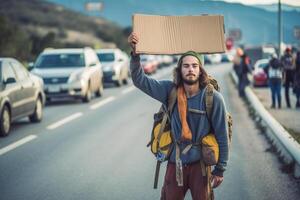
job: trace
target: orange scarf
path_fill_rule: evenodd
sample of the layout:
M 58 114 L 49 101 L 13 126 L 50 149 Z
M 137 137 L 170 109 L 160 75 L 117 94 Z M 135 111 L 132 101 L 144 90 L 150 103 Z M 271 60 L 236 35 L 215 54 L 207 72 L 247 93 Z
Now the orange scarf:
M 187 122 L 187 98 L 185 93 L 184 88 L 183 86 L 180 86 L 177 91 L 177 96 L 178 108 L 180 119 L 182 126 L 181 138 L 184 140 L 192 140 L 192 134 Z

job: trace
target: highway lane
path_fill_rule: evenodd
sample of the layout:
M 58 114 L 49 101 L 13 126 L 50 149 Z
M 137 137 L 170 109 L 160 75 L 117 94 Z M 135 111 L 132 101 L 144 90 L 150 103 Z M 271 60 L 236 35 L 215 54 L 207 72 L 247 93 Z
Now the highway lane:
M 0 156 L 0 189 L 1 199 L 113 199 L 159 199 L 160 190 L 152 190 L 155 162 L 149 150 L 145 147 L 150 137 L 152 114 L 158 109 L 160 104 L 129 85 L 121 88 L 106 88 L 104 96 L 93 100 L 88 104 L 83 104 L 79 101 L 56 102 L 46 107 L 43 123 L 35 124 L 26 123 L 26 119 L 16 123 L 10 136 L 5 138 L 0 138 L 0 150 L 23 138 L 35 135 L 36 137 L 28 142 Z M 288 175 L 280 171 L 280 164 L 274 155 L 266 151 L 269 147 L 264 137 L 258 131 L 249 117 L 243 102 L 238 97 L 236 91 L 228 77 L 229 65 L 211 66 L 209 71 L 218 80 L 228 106 L 228 110 L 232 112 L 234 120 L 234 136 L 229 165 L 222 187 L 216 190 L 216 199 L 296 199 L 300 198 L 299 185 Z M 161 171 L 159 187 L 163 184 L 164 165 Z M 57 122 L 62 122 L 61 119 L 70 119 L 64 122 L 57 126 Z M 53 129 L 46 128 L 56 124 Z

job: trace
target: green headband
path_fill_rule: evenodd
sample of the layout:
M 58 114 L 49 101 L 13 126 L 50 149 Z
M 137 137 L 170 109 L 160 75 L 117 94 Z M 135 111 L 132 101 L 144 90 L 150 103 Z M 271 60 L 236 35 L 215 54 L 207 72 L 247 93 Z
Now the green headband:
M 203 55 L 193 51 L 189 51 L 187 52 L 181 55 L 183 56 L 180 57 L 180 61 L 181 60 L 186 56 L 192 56 L 196 57 L 203 67 L 204 65 L 204 56 Z

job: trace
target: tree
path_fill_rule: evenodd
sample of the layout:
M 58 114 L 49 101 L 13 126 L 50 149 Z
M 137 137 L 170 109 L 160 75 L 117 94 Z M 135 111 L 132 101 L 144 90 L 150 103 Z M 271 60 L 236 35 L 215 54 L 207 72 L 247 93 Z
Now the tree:
M 30 56 L 31 44 L 26 33 L 22 32 L 18 27 L 12 24 L 8 23 L 8 22 L 5 18 L 0 16 L 0 56 L 7 57 L 12 57 L 16 58 L 20 60 L 28 59 Z

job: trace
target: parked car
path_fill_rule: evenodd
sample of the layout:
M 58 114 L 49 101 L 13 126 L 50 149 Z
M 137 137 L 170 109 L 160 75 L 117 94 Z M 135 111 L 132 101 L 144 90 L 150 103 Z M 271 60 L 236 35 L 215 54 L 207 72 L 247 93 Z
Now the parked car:
M 103 74 L 101 64 L 94 50 L 88 47 L 84 48 L 72 49 L 52 49 L 44 50 L 39 56 L 34 64 L 34 68 L 32 70 L 33 73 L 41 77 L 44 81 L 44 89 L 48 102 L 51 98 L 70 97 L 79 98 L 86 102 L 90 101 L 94 92 L 97 97 L 99 97 L 103 94 L 103 84 L 102 80 Z
M 264 70 L 265 66 L 266 68 L 269 62 L 269 59 L 260 59 L 259 61 L 258 59 L 254 65 L 253 76 L 253 85 L 256 86 L 264 86 L 268 85 L 268 77 Z
M 204 63 L 205 65 L 212 64 L 211 60 L 210 59 L 207 54 L 204 54 Z
M 119 49 L 100 49 L 96 51 L 99 59 L 102 64 L 103 70 L 104 82 L 113 83 L 115 83 L 115 85 L 120 86 L 123 84 L 127 84 L 128 83 L 129 73 L 129 59 L 126 53 L 123 52 Z
M 141 63 L 142 68 L 143 68 L 145 73 L 147 74 L 151 74 L 155 73 L 158 67 L 158 63 L 159 64 L 154 55 L 141 55 L 140 61 Z
M 45 95 L 43 91 L 43 80 L 29 72 L 27 70 L 20 62 L 15 59 L 11 58 L 0 58 L 0 114 L 0 136 L 6 136 L 10 133 L 11 125 L 12 121 L 28 116 L 31 122 L 41 122 L 43 115 L 43 108 L 45 100 Z
M 267 59 L 271 57 L 272 55 L 276 53 L 276 49 L 272 46 L 246 46 L 244 49 L 244 53 L 246 53 L 250 58 L 252 64 L 261 59 Z
M 208 59 L 209 59 L 212 64 L 217 64 L 221 63 L 222 58 L 221 54 L 215 53 L 217 54 L 207 54 Z
M 173 62 L 173 57 L 169 55 L 163 55 L 162 58 L 162 62 L 164 66 L 170 66 Z
M 223 63 L 232 62 L 233 60 L 233 56 L 229 54 L 225 53 L 224 53 L 222 54 L 221 55 L 221 62 Z

